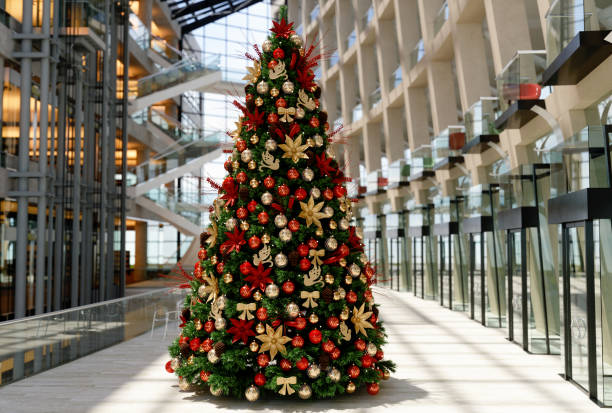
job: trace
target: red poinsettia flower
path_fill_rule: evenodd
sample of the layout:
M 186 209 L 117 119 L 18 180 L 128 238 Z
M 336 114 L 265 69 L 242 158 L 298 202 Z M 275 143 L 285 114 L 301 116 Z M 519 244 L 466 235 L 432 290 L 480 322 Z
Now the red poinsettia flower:
M 283 17 L 280 22 L 273 21 L 273 27 L 269 30 L 276 34 L 276 38 L 282 37 L 287 38 L 296 32 L 292 29 L 294 22 L 287 22 Z
M 238 227 L 234 227 L 234 232 L 225 232 L 225 235 L 229 238 L 222 245 L 221 243 L 220 249 L 221 253 L 225 255 L 233 251 L 239 252 L 241 245 L 247 244 L 244 238 L 244 231 L 238 232 Z
M 227 332 L 233 335 L 232 344 L 240 340 L 246 345 L 249 337 L 251 336 L 255 336 L 255 333 L 251 330 L 254 320 L 249 321 L 238 319 L 229 318 L 233 327 L 228 328 Z
M 263 292 L 268 284 L 273 283 L 269 275 L 272 269 L 273 268 L 265 268 L 260 261 L 257 268 L 251 266 L 249 271 L 249 275 L 245 279 L 245 281 L 249 282 L 254 288 L 259 287 Z
M 220 198 L 226 201 L 225 206 L 230 207 L 234 204 L 238 197 L 238 188 L 236 184 L 232 181 L 225 184 L 224 182 L 223 189 L 226 192 Z
M 323 174 L 327 176 L 334 176 L 337 174 L 338 170 L 330 164 L 333 160 L 332 158 L 328 158 L 324 152 L 320 155 L 315 155 L 317 167 L 321 172 Z
M 349 236 L 348 241 L 350 245 L 351 249 L 361 251 L 363 251 L 363 245 L 361 242 L 361 240 L 357 237 L 356 232 L 356 228 L 352 225 L 349 229 Z
M 297 80 L 300 84 L 303 89 L 309 89 L 314 86 L 316 86 L 316 85 L 313 81 L 315 76 L 313 72 L 312 71 L 307 69 L 308 70 L 298 70 L 297 73 Z
M 243 121 L 243 126 L 246 127 L 246 131 L 256 130 L 258 126 L 264 125 L 264 120 L 265 112 L 259 112 L 258 108 L 255 108 L 255 110 L 253 113 L 247 112 L 244 120 Z

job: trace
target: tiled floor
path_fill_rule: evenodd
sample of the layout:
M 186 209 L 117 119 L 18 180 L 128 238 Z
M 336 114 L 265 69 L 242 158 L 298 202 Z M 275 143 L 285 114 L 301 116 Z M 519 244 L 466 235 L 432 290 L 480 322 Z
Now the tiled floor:
M 170 339 L 151 338 L 148 334 L 91 355 L 0 389 L 0 412 L 93 412 L 131 413 L 237 411 L 354 411 L 420 412 L 567 413 L 602 412 L 582 392 L 559 377 L 560 363 L 558 356 L 538 356 L 526 354 L 517 346 L 505 340 L 503 331 L 485 328 L 462 315 L 442 308 L 436 303 L 422 300 L 409 295 L 377 288 L 375 298 L 382 305 L 381 314 L 390 337 L 384 354 L 398 363 L 398 371 L 389 381 L 383 382 L 378 396 L 370 396 L 365 392 L 329 401 L 263 400 L 253 403 L 180 392 L 174 376 L 165 372 L 164 364 L 168 359 L 166 347 Z

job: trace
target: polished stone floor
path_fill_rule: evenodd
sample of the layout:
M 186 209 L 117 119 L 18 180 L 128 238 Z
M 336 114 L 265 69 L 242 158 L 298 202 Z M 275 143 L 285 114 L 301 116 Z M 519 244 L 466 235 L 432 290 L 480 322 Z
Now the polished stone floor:
M 561 379 L 559 356 L 531 356 L 504 339 L 504 331 L 482 327 L 461 314 L 441 308 L 437 303 L 422 300 L 409 295 L 376 288 L 375 299 L 382 305 L 381 314 L 389 335 L 389 343 L 385 349 L 386 357 L 396 361 L 399 370 L 389 380 L 382 383 L 379 395 L 373 397 L 364 392 L 328 401 L 260 401 L 251 403 L 179 391 L 175 378 L 164 371 L 164 364 L 168 359 L 166 349 L 171 337 L 162 338 L 157 330 L 153 338 L 148 334 L 7 386 L 0 389 L 0 412 L 48 412 L 131 413 L 237 411 L 288 411 L 420 412 L 567 413 L 584 413 L 601 411 L 577 388 Z

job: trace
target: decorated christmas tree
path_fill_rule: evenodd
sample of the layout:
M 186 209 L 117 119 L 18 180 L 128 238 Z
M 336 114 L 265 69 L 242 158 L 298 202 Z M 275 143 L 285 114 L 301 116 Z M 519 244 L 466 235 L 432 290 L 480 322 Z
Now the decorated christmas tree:
M 242 112 L 237 130 L 232 133 L 234 149 L 225 166 L 229 174 L 217 188 L 220 193 L 211 210 L 211 225 L 201 237 L 200 258 L 188 283 L 180 335 L 170 347 L 171 358 L 165 369 L 178 375 L 181 390 L 208 387 L 213 395 L 229 395 L 255 401 L 263 394 L 294 398 L 330 398 L 343 393 L 352 393 L 364 385 L 372 396 L 379 392 L 379 380 L 388 378 L 395 364 L 383 359 L 384 330 L 370 288 L 375 279 L 375 270 L 367 260 L 359 233 L 351 223 L 351 199 L 347 198 L 344 176 L 332 152 L 327 114 L 319 108 L 320 89 L 314 81 L 313 70 L 321 56 L 316 54 L 314 45 L 304 46 L 302 38 L 294 33 L 283 8 L 261 50 L 255 45 L 256 56 L 246 55 L 255 65 L 248 68 L 245 104 L 235 102 Z

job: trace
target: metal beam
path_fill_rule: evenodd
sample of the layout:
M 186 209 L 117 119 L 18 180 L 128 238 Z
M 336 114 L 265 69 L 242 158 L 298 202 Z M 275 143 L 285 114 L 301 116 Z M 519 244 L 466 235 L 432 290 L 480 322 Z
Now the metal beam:
M 189 33 L 194 30 L 198 28 L 206 25 L 229 15 L 233 13 L 260 2 L 264 0 L 247 0 L 240 4 L 241 5 L 236 5 L 233 10 L 225 11 L 221 13 L 216 13 L 215 15 L 209 16 L 203 19 L 194 21 L 195 22 L 181 26 L 181 34 L 183 35 Z
M 212 8 L 216 5 L 224 2 L 227 0 L 205 0 L 190 4 L 186 7 L 176 11 L 172 11 L 172 18 L 175 19 L 182 16 L 185 16 L 206 8 Z

